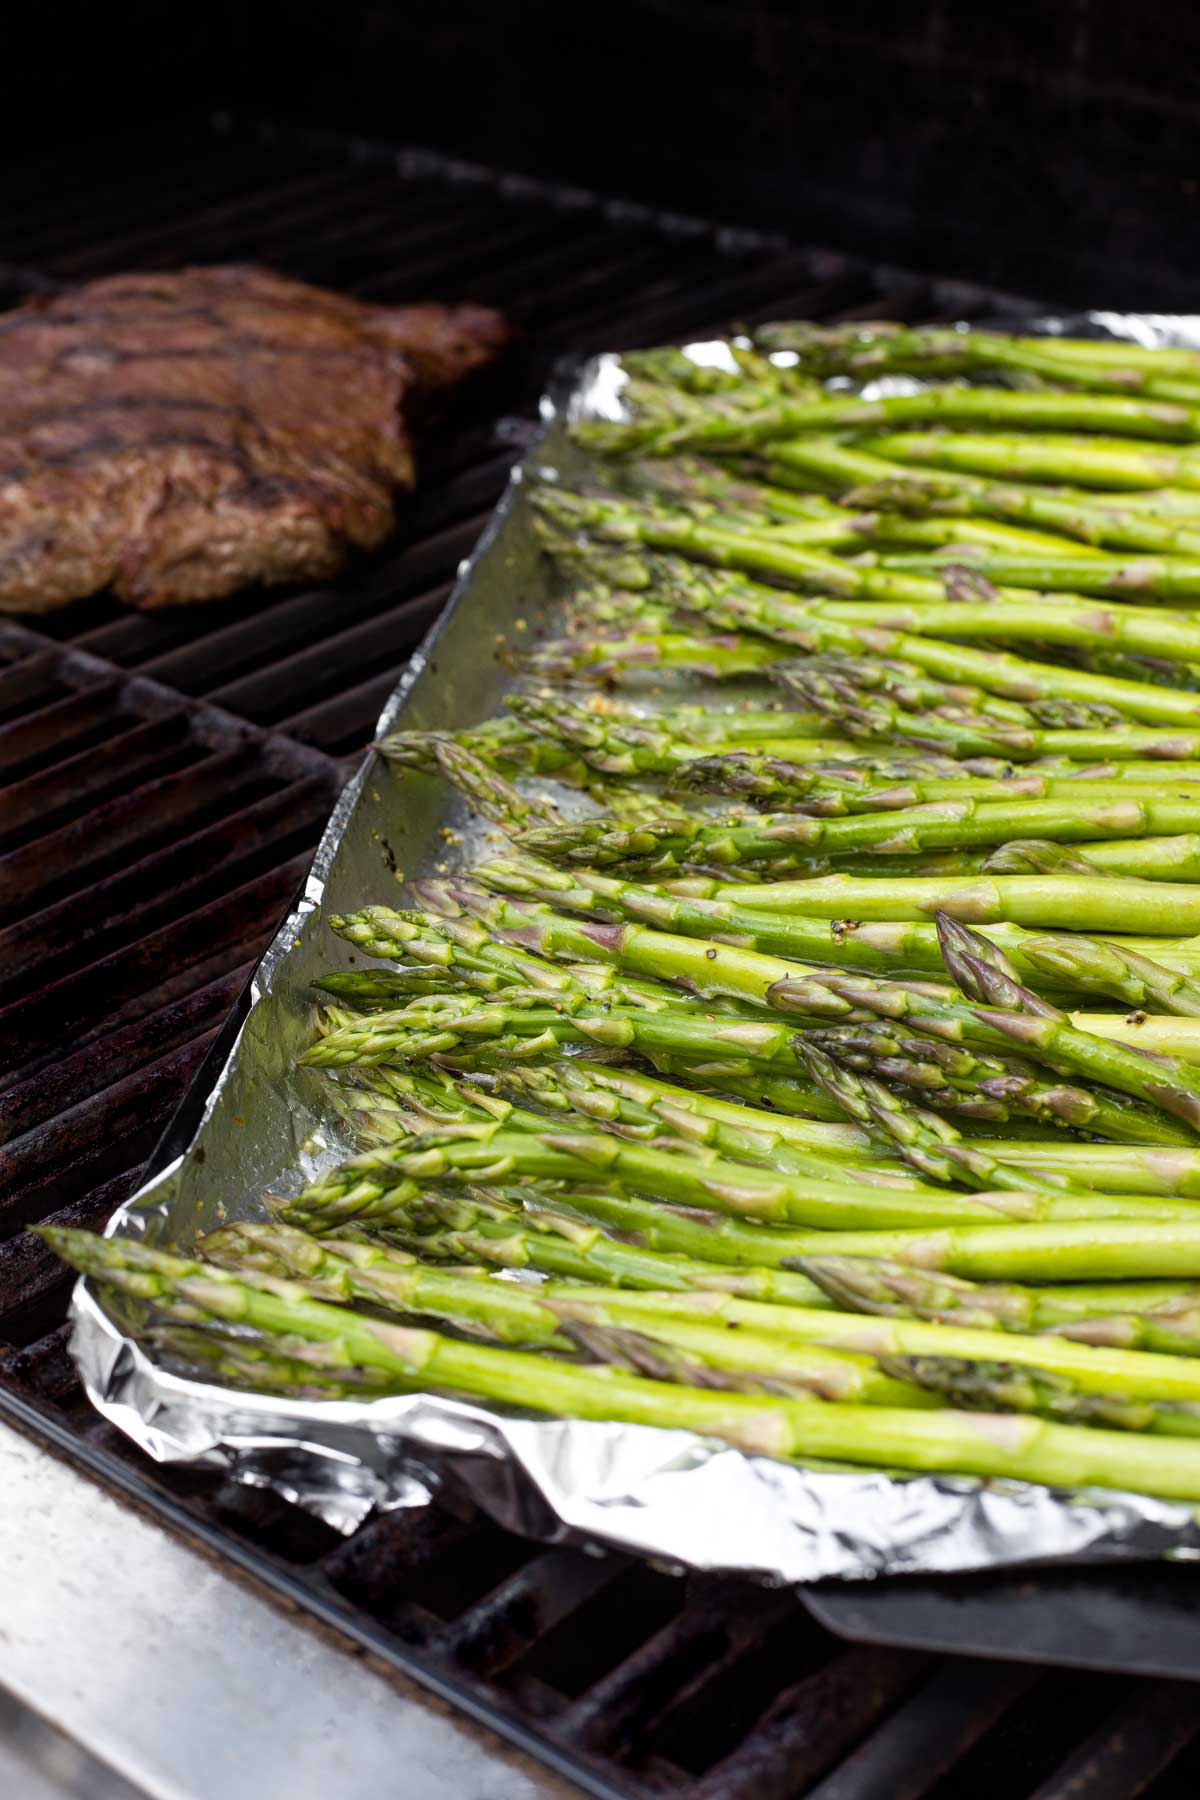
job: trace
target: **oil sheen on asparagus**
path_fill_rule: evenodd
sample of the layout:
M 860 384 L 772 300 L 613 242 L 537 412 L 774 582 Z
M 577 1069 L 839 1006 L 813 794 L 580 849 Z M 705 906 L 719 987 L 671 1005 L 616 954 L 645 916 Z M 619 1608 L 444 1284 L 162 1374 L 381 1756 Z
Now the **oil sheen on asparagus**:
M 696 358 L 678 346 L 627 354 L 617 414 L 573 424 L 583 475 L 533 484 L 528 517 L 562 605 L 524 654 L 498 717 L 385 738 L 401 807 L 407 781 L 448 783 L 488 827 L 488 848 L 325 917 L 329 955 L 303 1060 L 351 1152 L 286 1198 L 228 1196 L 230 1221 L 188 1246 L 45 1226 L 42 1234 L 172 1366 L 232 1386 L 321 1400 L 433 1389 L 570 1417 L 684 1427 L 749 1451 L 836 1466 L 1007 1477 L 1200 1501 L 1200 352 L 941 327 L 780 322 Z

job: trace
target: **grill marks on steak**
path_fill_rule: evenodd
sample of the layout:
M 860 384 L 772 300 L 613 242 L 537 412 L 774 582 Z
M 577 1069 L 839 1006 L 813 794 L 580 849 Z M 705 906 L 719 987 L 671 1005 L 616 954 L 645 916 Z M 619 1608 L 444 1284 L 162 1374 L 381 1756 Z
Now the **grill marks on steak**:
M 222 266 L 105 279 L 0 316 L 0 611 L 46 611 L 108 586 L 133 606 L 156 607 L 220 597 L 251 583 L 325 579 L 337 571 L 351 550 L 377 547 L 393 528 L 393 493 L 414 483 L 408 414 L 494 356 L 506 336 L 500 316 L 482 307 L 375 307 L 251 267 Z

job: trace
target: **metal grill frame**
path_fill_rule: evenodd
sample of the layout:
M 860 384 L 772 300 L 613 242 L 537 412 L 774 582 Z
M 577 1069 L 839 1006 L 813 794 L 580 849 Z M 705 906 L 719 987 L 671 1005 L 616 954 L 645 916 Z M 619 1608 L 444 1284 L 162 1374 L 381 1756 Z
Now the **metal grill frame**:
M 665 1626 L 552 1717 L 469 1672 L 472 1656 L 512 1626 L 521 1570 L 448 1624 L 435 1645 L 418 1650 L 327 1579 L 328 1552 L 301 1572 L 218 1520 L 205 1491 L 181 1498 L 164 1476 L 119 1453 L 107 1429 L 73 1424 L 41 1402 L 21 1359 L 61 1355 L 61 1336 L 0 1357 L 0 1415 L 157 1516 L 592 1793 L 614 1799 L 681 1789 L 685 1771 L 663 1761 L 647 1773 L 628 1759 L 645 1715 L 665 1706 L 664 1681 L 680 1709 L 790 1607 L 797 1633 L 805 1615 L 861 1646 L 841 1650 L 812 1623 L 801 1633 L 821 1654 L 687 1789 L 707 1798 L 807 1794 L 814 1800 L 894 1800 L 897 1747 L 957 1719 L 941 1749 L 950 1772 L 1042 1679 L 1017 1661 L 1053 1657 L 1072 1667 L 1090 1667 L 1085 1629 L 1142 1630 L 1127 1664 L 1148 1673 L 1177 1674 L 1186 1666 L 1188 1609 L 1200 1595 L 1200 1571 L 1167 1571 L 1180 1632 L 1173 1637 L 1158 1594 L 1145 1596 L 1146 1571 L 1024 1577 L 971 1587 L 982 1603 L 964 1609 L 962 1582 L 917 1582 L 756 1598 L 745 1615 L 719 1593 L 681 1611 L 675 1636 Z M 449 197 L 466 192 L 494 207 L 527 207 L 587 225 L 593 262 L 568 330 L 584 350 L 690 335 L 785 309 L 829 316 L 953 317 L 1029 312 L 1029 301 L 791 245 L 767 234 L 735 232 L 413 150 L 306 132 L 291 140 L 326 161 L 291 180 L 300 206 L 314 212 L 351 163 L 388 179 L 427 184 L 415 238 L 436 274 L 439 250 L 461 225 L 438 218 Z M 371 718 L 395 668 L 328 699 L 280 719 L 289 679 L 321 654 L 328 593 L 286 595 L 269 607 L 173 638 L 171 623 L 135 615 L 102 616 L 76 635 L 75 620 L 0 627 L 0 642 L 53 661 L 82 680 L 109 684 L 137 709 L 176 707 L 215 746 L 240 745 L 332 793 L 348 771 L 349 722 Z M 448 592 L 447 558 L 472 542 L 512 456 L 476 431 L 458 478 L 466 513 L 429 536 L 444 489 L 435 472 L 393 547 L 337 589 L 358 607 L 365 640 L 374 643 L 378 602 L 407 558 L 414 594 L 397 626 L 412 644 Z M 1085 1743 L 1037 1795 L 1049 1800 L 1092 1766 L 1110 1740 L 1136 1744 L 1143 1765 L 1188 1743 L 1192 1690 L 1164 1684 L 1140 1688 L 1093 1755 Z M 648 247 L 613 261 L 605 248 L 636 235 L 730 259 L 731 273 L 696 290 L 682 274 L 655 299 L 610 316 L 631 270 L 654 264 Z M 247 1003 L 246 987 L 223 1023 L 178 1047 L 189 1090 L 148 1165 L 160 1169 L 189 1140 L 214 1072 L 230 1049 Z M 64 273 L 85 276 L 165 235 L 144 223 L 110 237 L 85 227 L 58 262 Z M 99 1224 L 132 1185 L 121 1174 L 66 1203 L 55 1216 Z M 1 1327 L 56 1302 L 44 1268 L 16 1269 L 21 1304 Z M 20 260 L 0 265 L 0 286 L 11 297 L 56 285 L 42 267 Z M 1008 1659 L 990 1664 L 934 1664 L 894 1648 L 914 1644 Z M 501 257 L 538 238 L 509 215 L 498 224 L 488 252 Z M 268 654 L 276 606 L 296 623 L 299 649 L 277 661 Z M 281 917 L 309 859 L 303 854 L 276 871 Z M 586 1560 L 551 1565 L 572 1595 L 589 1593 Z M 579 246 L 549 245 L 536 264 L 547 275 L 580 254 Z M 229 197 L 201 210 L 212 240 L 239 201 Z M 266 660 L 238 674 L 238 645 L 258 632 Z M 249 972 L 250 956 L 216 980 L 221 1006 Z M 707 1621 L 732 1633 L 729 1647 L 704 1663 Z M 0 1290 L 14 1279 L 12 1248 L 32 1239 L 0 1241 Z M 1049 1593 L 1058 1629 L 1053 1643 L 1035 1629 Z M 267 211 L 270 196 L 248 182 L 248 210 Z M 229 678 L 206 687 L 227 644 Z M 268 714 L 249 725 L 237 708 L 246 699 Z M 924 1762 L 913 1794 L 938 1791 Z M 628 1565 L 608 1560 L 608 1585 L 623 1580 Z M 185 222 L 166 241 L 197 243 Z M 257 136 L 282 143 L 289 135 L 267 125 Z M 225 119 L 217 125 L 236 143 L 240 125 Z M 528 405 L 548 371 L 524 386 Z

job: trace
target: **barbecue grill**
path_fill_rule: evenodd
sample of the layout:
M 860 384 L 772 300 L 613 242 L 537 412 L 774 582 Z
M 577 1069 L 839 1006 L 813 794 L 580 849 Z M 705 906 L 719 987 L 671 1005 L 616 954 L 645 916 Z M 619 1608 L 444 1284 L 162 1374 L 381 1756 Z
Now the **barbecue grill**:
M 80 1605 L 58 1657 L 31 1656 L 28 1620 L 0 1642 L 0 1681 L 85 1743 L 83 1749 L 0 1709 L 0 1736 L 97 1795 L 118 1762 L 138 1792 L 229 1792 L 378 1792 L 383 1755 L 427 1776 L 420 1793 L 693 1795 L 722 1800 L 1058 1799 L 1194 1794 L 1200 1770 L 1196 1690 L 1169 1675 L 1200 1676 L 1195 1573 L 1178 1567 L 779 1592 L 526 1542 L 501 1531 L 446 1490 L 434 1505 L 379 1516 L 345 1540 L 272 1493 L 151 1465 L 87 1409 L 66 1351 L 67 1273 L 26 1229 L 40 1220 L 99 1226 L 186 1132 L 248 975 L 302 878 L 329 806 L 366 743 L 399 667 L 436 615 L 532 427 L 536 397 L 560 356 L 696 336 L 767 317 L 949 319 L 1029 313 L 1032 302 L 410 151 L 221 119 L 207 132 L 116 146 L 102 167 L 73 167 L 68 195 L 8 218 L 0 291 L 4 302 L 111 271 L 243 258 L 380 301 L 473 299 L 505 308 L 522 337 L 502 366 L 465 392 L 421 461 L 421 484 L 388 548 L 332 587 L 139 616 L 100 600 L 0 628 L 0 1346 L 0 1467 L 10 1474 L 0 1544 L 5 1590 L 53 1596 L 72 1581 Z M 206 1640 L 187 1663 L 214 1736 L 236 1715 L 233 1674 L 263 1701 L 307 1711 L 339 1737 L 327 1764 L 312 1724 L 287 1775 L 235 1756 L 218 1789 L 198 1747 L 140 1717 L 134 1676 L 105 1696 L 96 1668 L 117 1607 L 145 1626 L 144 1679 L 174 1604 L 208 1581 L 223 1598 L 211 1617 L 234 1638 L 227 1661 Z M 143 1595 L 121 1584 L 122 1555 L 154 1570 L 159 1587 Z M 264 1593 L 309 1621 L 281 1620 Z M 459 1714 L 491 1729 L 464 1739 Z

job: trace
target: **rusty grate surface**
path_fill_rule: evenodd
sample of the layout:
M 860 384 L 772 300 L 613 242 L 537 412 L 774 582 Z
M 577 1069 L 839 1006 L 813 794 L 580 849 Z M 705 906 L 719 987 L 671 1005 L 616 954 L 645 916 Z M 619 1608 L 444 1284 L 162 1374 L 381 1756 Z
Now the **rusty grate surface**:
M 410 153 L 254 132 L 118 145 L 94 168 L 47 165 L 24 214 L 7 217 L 0 301 L 118 269 L 245 258 L 381 300 L 472 299 L 505 307 L 522 336 L 504 365 L 464 395 L 424 457 L 421 487 L 387 550 L 330 588 L 257 594 L 172 615 L 132 615 L 101 598 L 40 619 L 0 621 L 0 1387 L 142 1498 L 178 1512 L 215 1546 L 507 1729 L 534 1734 L 583 1787 L 608 1796 L 694 1795 L 706 1800 L 1078 1800 L 1181 1799 L 1200 1789 L 1195 1692 L 1182 1684 L 1101 1680 L 847 1644 L 822 1629 L 792 1596 L 519 1541 L 452 1502 L 375 1521 L 344 1542 L 282 1501 L 206 1477 L 152 1469 L 83 1402 L 64 1347 L 65 1280 L 26 1228 L 47 1217 L 99 1225 L 127 1195 L 302 877 L 332 799 L 366 742 L 401 664 L 433 619 L 499 494 L 549 371 L 561 356 L 700 334 L 768 316 L 946 318 L 997 312 L 997 297 L 745 233 L 727 232 Z

